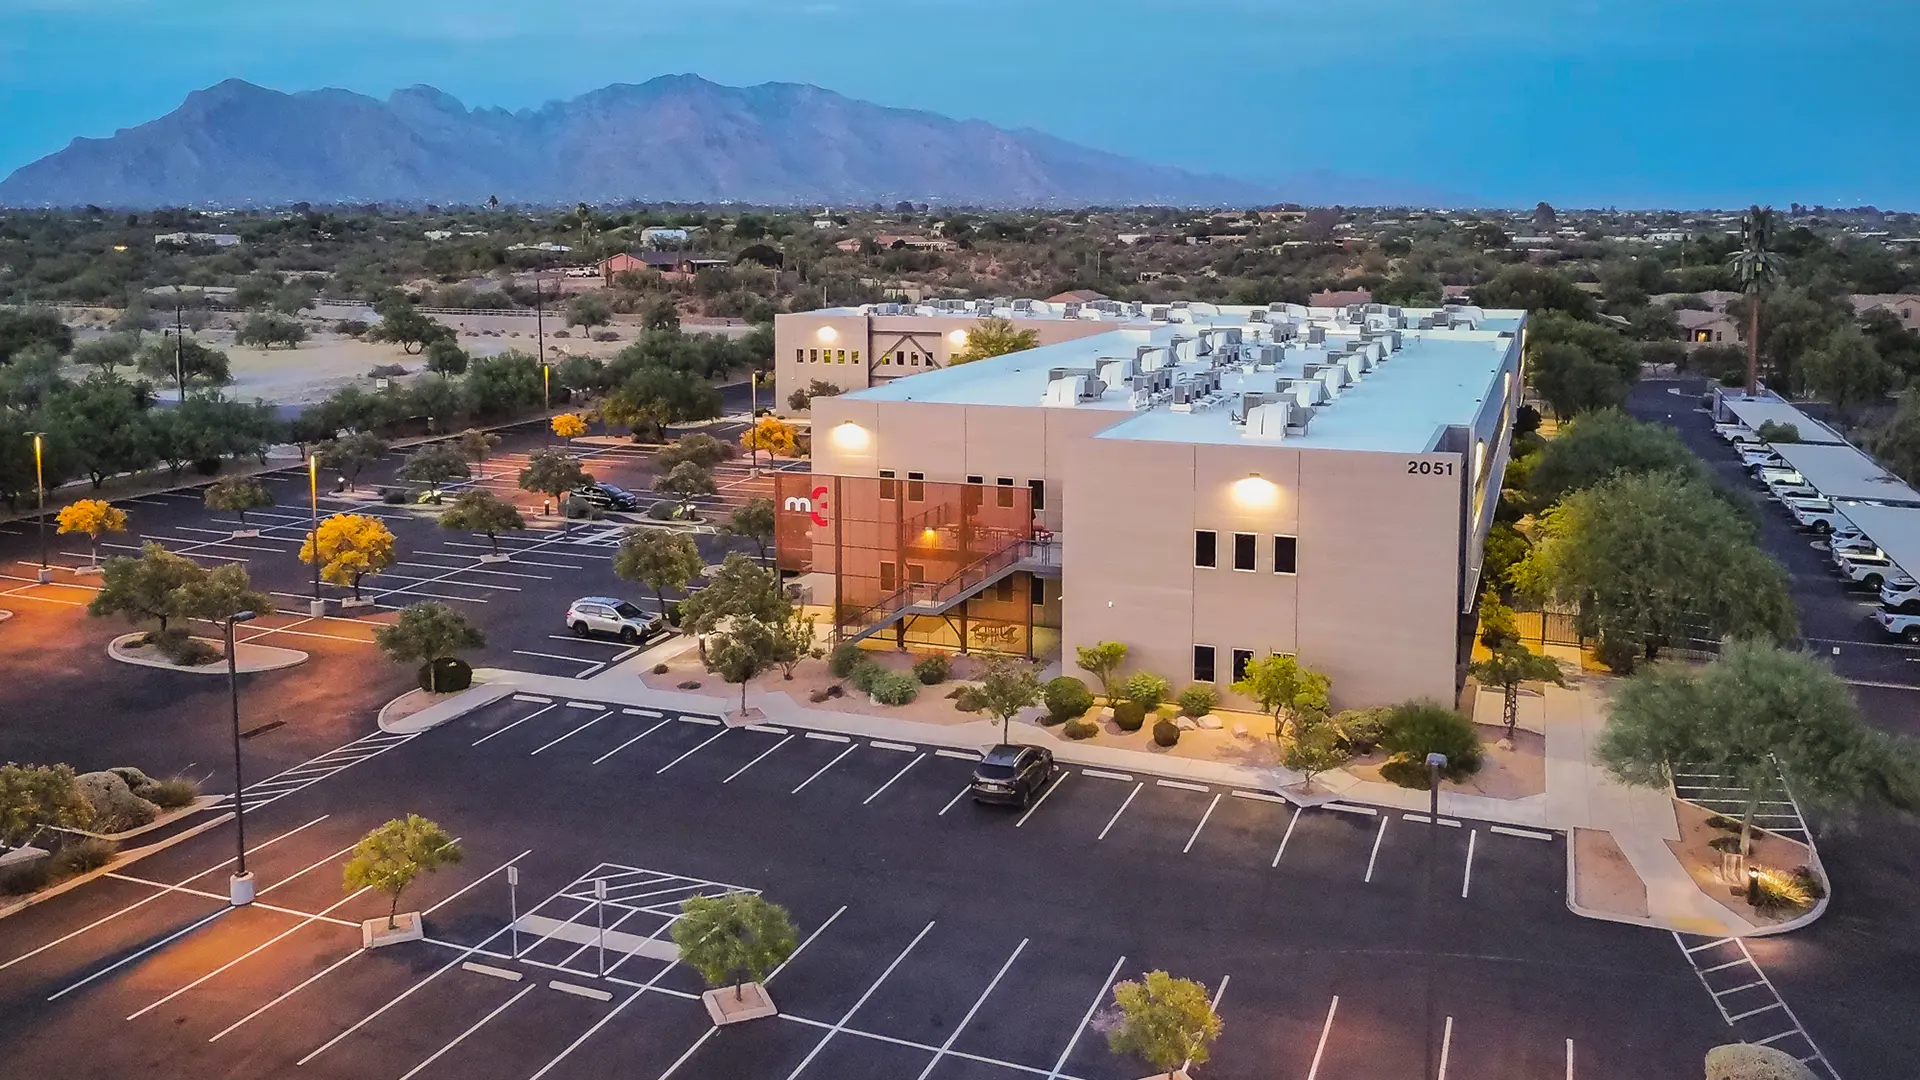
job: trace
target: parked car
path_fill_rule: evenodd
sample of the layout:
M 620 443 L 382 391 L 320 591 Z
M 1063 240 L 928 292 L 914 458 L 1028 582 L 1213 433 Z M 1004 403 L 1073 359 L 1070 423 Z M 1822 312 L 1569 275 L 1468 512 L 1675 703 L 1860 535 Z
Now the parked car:
M 1890 634 L 1898 637 L 1911 644 L 1920 644 L 1920 614 L 1915 614 L 1892 611 L 1884 608 L 1874 613 L 1874 621 Z
M 1829 505 L 1822 505 L 1811 503 L 1789 502 L 1789 508 L 1799 526 L 1822 534 L 1831 533 L 1843 527 L 1851 527 L 1849 523 L 1840 511 Z
M 589 482 L 573 489 L 568 497 L 605 510 L 635 512 L 642 508 L 642 501 L 630 492 L 615 485 L 599 482 Z
M 1786 460 L 1764 444 L 1749 446 L 1743 446 L 1738 449 L 1744 464 L 1751 469 L 1758 466 L 1787 467 Z
M 971 797 L 977 802 L 1012 803 L 1023 807 L 1029 806 L 1057 771 L 1052 751 L 1043 747 L 1012 744 L 998 744 L 988 750 L 974 770 L 970 786 Z
M 1878 592 L 1887 582 L 1903 583 L 1913 581 L 1886 554 L 1876 551 L 1872 553 L 1860 552 L 1836 552 L 1834 558 L 1836 566 L 1844 580 Z
M 1920 615 L 1920 583 L 1904 584 L 1897 582 L 1887 582 L 1882 585 L 1879 595 L 1880 601 L 1885 608 L 1903 613 Z
M 1749 443 L 1759 443 L 1758 435 L 1741 423 L 1714 423 L 1714 432 L 1730 443 L 1736 444 Z
M 1795 469 L 1785 466 L 1757 466 L 1752 471 L 1757 479 L 1764 487 L 1783 483 L 1804 484 L 1806 478 Z
M 611 635 L 630 645 L 644 645 L 669 633 L 665 620 L 659 616 L 652 616 L 630 602 L 615 598 L 594 596 L 581 598 L 570 604 L 566 614 L 566 624 L 575 636 L 585 637 L 594 634 Z

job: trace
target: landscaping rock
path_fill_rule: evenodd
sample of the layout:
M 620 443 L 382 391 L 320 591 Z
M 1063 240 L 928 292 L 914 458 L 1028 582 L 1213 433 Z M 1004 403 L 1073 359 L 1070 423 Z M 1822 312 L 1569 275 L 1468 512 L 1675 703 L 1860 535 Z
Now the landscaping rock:
M 698 680 L 686 680 L 677 684 L 678 688 L 684 690 L 696 690 L 700 688 L 701 684 Z
M 1705 1057 L 1706 1080 L 1815 1080 L 1817 1074 L 1793 1056 L 1770 1046 L 1743 1044 L 1730 1044 L 1711 1049 Z
M 1233 735 L 1237 738 L 1248 738 L 1249 734 L 1245 726 L 1237 723 L 1232 729 Z
M 1180 716 L 1172 722 L 1181 730 L 1193 730 L 1197 729 L 1199 725 L 1193 718 L 1185 716 Z
M 1216 716 L 1212 714 L 1208 714 L 1197 719 L 1198 728 L 1209 730 L 1221 730 L 1224 726 L 1221 720 Z
M 154 804 L 134 795 L 126 781 L 114 772 L 100 771 L 80 775 L 76 780 L 77 787 L 93 811 L 92 831 L 108 834 L 118 833 L 150 823 L 159 815 L 159 808 Z

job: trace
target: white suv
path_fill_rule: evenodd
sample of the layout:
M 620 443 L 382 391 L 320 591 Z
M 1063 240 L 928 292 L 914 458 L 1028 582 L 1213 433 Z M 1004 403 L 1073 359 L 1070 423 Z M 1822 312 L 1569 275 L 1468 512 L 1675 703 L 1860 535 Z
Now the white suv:
M 1842 577 L 1852 583 L 1860 585 L 1877 592 L 1887 582 L 1904 583 L 1913 581 L 1883 553 L 1848 552 L 1835 554 L 1834 561 Z
M 1892 611 L 1883 608 L 1874 614 L 1874 621 L 1890 634 L 1901 638 L 1911 644 L 1920 644 L 1920 614 L 1911 614 Z
M 584 637 L 594 633 L 614 635 L 627 644 L 643 644 L 668 633 L 664 620 L 657 616 L 651 616 L 630 602 L 608 597 L 584 597 L 573 602 L 566 612 L 566 623 L 575 636 Z
M 1880 603 L 1886 608 L 1906 614 L 1920 615 L 1920 583 L 1893 580 L 1883 584 L 1879 592 Z
M 1807 502 L 1789 502 L 1788 506 L 1796 522 L 1800 526 L 1821 534 L 1832 533 L 1851 526 L 1849 521 L 1836 509 L 1830 504 L 1823 505 Z

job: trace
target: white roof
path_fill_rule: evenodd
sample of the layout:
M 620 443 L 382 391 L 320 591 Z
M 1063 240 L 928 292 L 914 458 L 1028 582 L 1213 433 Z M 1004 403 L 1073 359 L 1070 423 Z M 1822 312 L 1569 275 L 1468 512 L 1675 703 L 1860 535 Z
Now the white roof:
M 1862 503 L 1840 507 L 1841 512 L 1887 554 L 1890 559 L 1910 576 L 1920 577 L 1920 507 L 1879 505 Z
M 1861 500 L 1875 502 L 1920 505 L 1920 494 L 1853 446 L 1844 444 L 1798 443 L 1775 443 L 1770 446 L 1823 495 L 1831 499 Z
M 1791 425 L 1797 429 L 1802 443 L 1845 443 L 1844 439 L 1830 428 L 1769 392 L 1753 398 L 1730 392 L 1723 392 L 1720 399 L 1723 406 L 1749 428 L 1757 431 L 1762 424 L 1768 422 Z

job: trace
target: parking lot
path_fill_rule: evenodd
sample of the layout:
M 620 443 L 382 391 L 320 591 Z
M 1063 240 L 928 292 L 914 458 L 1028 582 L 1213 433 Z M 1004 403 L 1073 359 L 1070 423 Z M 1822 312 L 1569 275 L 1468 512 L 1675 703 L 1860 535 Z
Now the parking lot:
M 1142 1068 L 1108 1054 L 1094 1016 L 1114 981 L 1157 967 L 1204 982 L 1227 1025 L 1206 1075 L 1315 1077 L 1472 1076 L 1685 1076 L 1725 1027 L 1680 951 L 1665 935 L 1578 919 L 1565 910 L 1563 838 L 1473 822 L 1341 807 L 1300 811 L 1258 793 L 1067 765 L 1030 809 L 987 808 L 962 797 L 972 761 L 964 751 L 763 727 L 730 729 L 699 715 L 521 694 L 419 736 L 367 740 L 253 788 L 260 904 L 238 912 L 223 906 L 225 830 L 182 844 L 80 894 L 0 923 L 1 1034 L 29 1068 L 78 1038 L 102 1040 L 101 1076 L 155 1057 L 220 1073 L 380 1076 L 1131 1077 Z M 730 886 L 756 889 L 792 909 L 804 947 L 769 983 L 782 1018 L 716 1032 L 697 1000 L 698 980 L 656 950 L 680 897 Z M 428 814 L 465 839 L 466 861 L 429 879 L 405 905 L 428 911 L 430 941 L 363 952 L 356 923 L 383 910 L 379 898 L 341 892 L 338 866 L 360 831 L 404 809 Z M 605 907 L 593 904 L 595 878 L 609 883 Z M 510 897 L 505 866 L 521 876 Z

